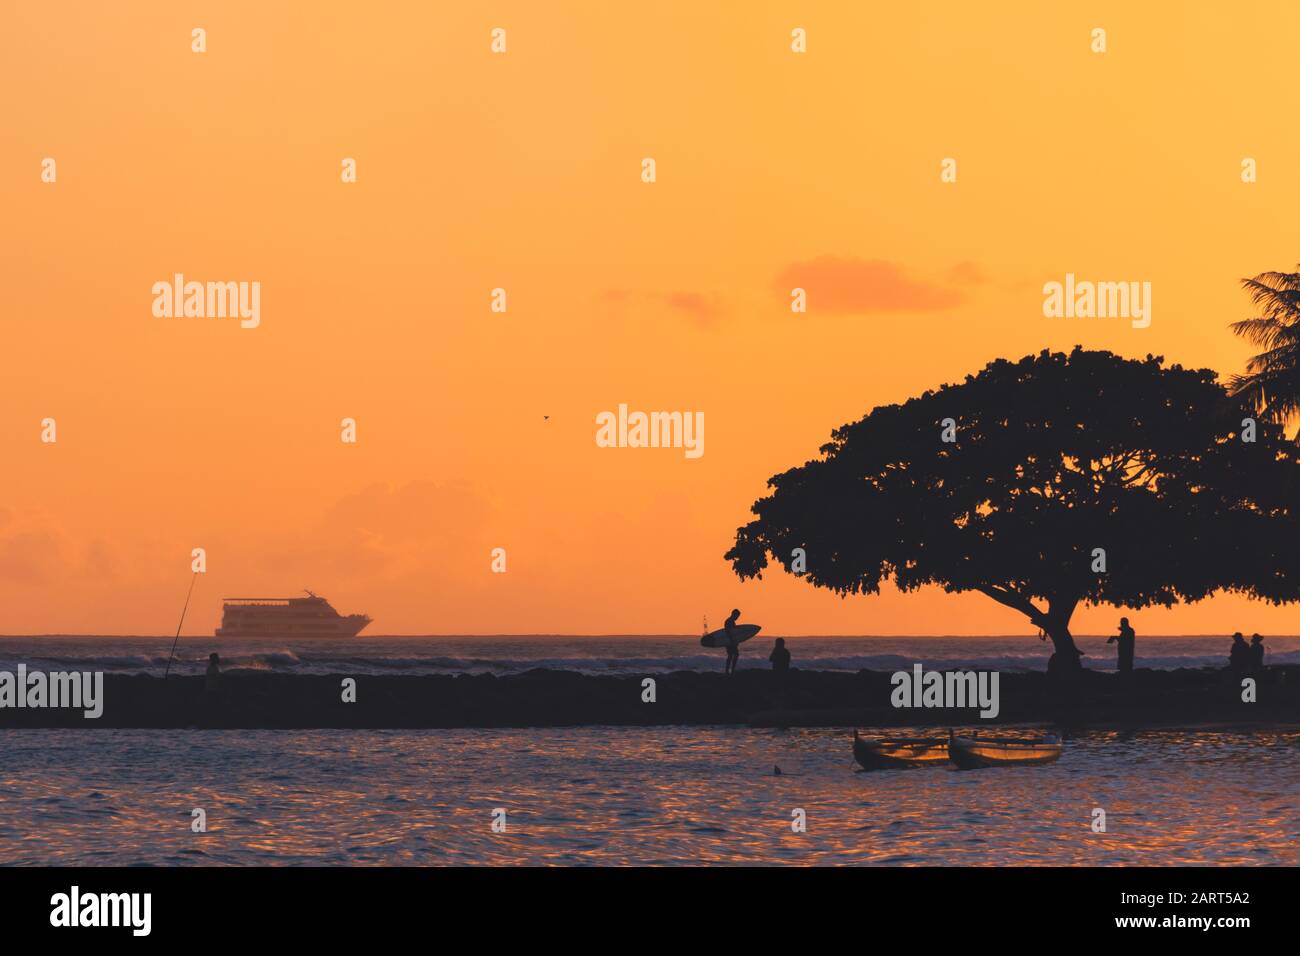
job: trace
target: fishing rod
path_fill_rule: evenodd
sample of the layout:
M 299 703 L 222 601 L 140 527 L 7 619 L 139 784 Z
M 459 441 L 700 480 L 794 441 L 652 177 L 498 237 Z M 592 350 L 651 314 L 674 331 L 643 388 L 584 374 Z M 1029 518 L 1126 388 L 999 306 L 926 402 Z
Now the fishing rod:
M 179 638 L 184 619 L 196 580 L 199 572 L 195 571 L 193 575 L 182 612 L 165 672 L 165 680 L 169 674 L 170 667 Z

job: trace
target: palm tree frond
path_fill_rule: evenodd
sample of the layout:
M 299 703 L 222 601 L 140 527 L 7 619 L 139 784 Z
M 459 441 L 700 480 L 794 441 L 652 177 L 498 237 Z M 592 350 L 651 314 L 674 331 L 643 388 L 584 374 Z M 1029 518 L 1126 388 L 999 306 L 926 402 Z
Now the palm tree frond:
M 1300 273 L 1264 272 L 1250 279 L 1241 280 L 1242 286 L 1260 312 L 1260 316 L 1230 323 L 1229 327 L 1232 332 L 1263 351 L 1247 360 L 1245 374 L 1231 376 L 1227 384 L 1229 392 L 1265 419 L 1285 425 L 1300 415 Z M 1300 441 L 1300 431 L 1295 440 Z

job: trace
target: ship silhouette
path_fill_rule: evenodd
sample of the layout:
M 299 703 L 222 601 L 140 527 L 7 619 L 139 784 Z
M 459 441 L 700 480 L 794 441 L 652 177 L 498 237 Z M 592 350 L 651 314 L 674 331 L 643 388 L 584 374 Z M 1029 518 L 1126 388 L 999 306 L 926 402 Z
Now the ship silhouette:
M 363 614 L 341 615 L 324 599 L 307 589 L 305 598 L 224 598 L 222 625 L 214 631 L 217 637 L 286 637 L 303 638 L 326 637 L 355 637 L 372 619 Z

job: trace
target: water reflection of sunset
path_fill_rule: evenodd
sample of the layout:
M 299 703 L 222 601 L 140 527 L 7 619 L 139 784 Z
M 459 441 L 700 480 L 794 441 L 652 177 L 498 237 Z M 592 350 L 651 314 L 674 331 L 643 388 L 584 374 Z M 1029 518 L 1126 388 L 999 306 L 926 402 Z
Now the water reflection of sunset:
M 113 732 L 115 747 L 103 747 L 87 734 L 5 731 L 9 770 L 0 780 L 0 862 L 189 863 L 517 864 L 676 863 L 1067 865 L 1298 864 L 1295 794 L 1300 738 L 1294 731 L 1094 733 L 1072 739 L 1060 763 L 1036 768 L 962 772 L 943 769 L 857 773 L 845 732 L 605 727 L 522 731 L 365 732 Z M 207 809 L 209 833 L 196 837 L 188 829 L 191 807 Z M 1090 831 L 1093 808 L 1107 810 L 1107 833 Z M 807 811 L 807 833 L 791 831 L 793 808 Z M 506 832 L 491 832 L 491 812 L 507 810 Z

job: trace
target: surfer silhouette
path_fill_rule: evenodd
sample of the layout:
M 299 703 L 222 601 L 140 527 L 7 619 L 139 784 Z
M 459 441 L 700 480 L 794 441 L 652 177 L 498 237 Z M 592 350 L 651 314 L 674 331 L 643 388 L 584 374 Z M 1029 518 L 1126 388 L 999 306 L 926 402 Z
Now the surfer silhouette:
M 761 630 L 760 626 L 752 624 L 740 624 L 738 620 L 742 611 L 735 608 L 727 618 L 723 627 L 710 632 L 707 631 L 707 618 L 705 624 L 706 632 L 700 639 L 701 646 L 709 648 L 723 648 L 726 652 L 725 672 L 731 675 L 738 667 L 739 645 L 755 636 Z
M 725 673 L 730 674 L 734 672 L 738 663 L 739 651 L 739 642 L 736 628 L 741 612 L 738 608 L 733 610 L 724 623 L 724 627 L 726 634 L 726 656 Z

